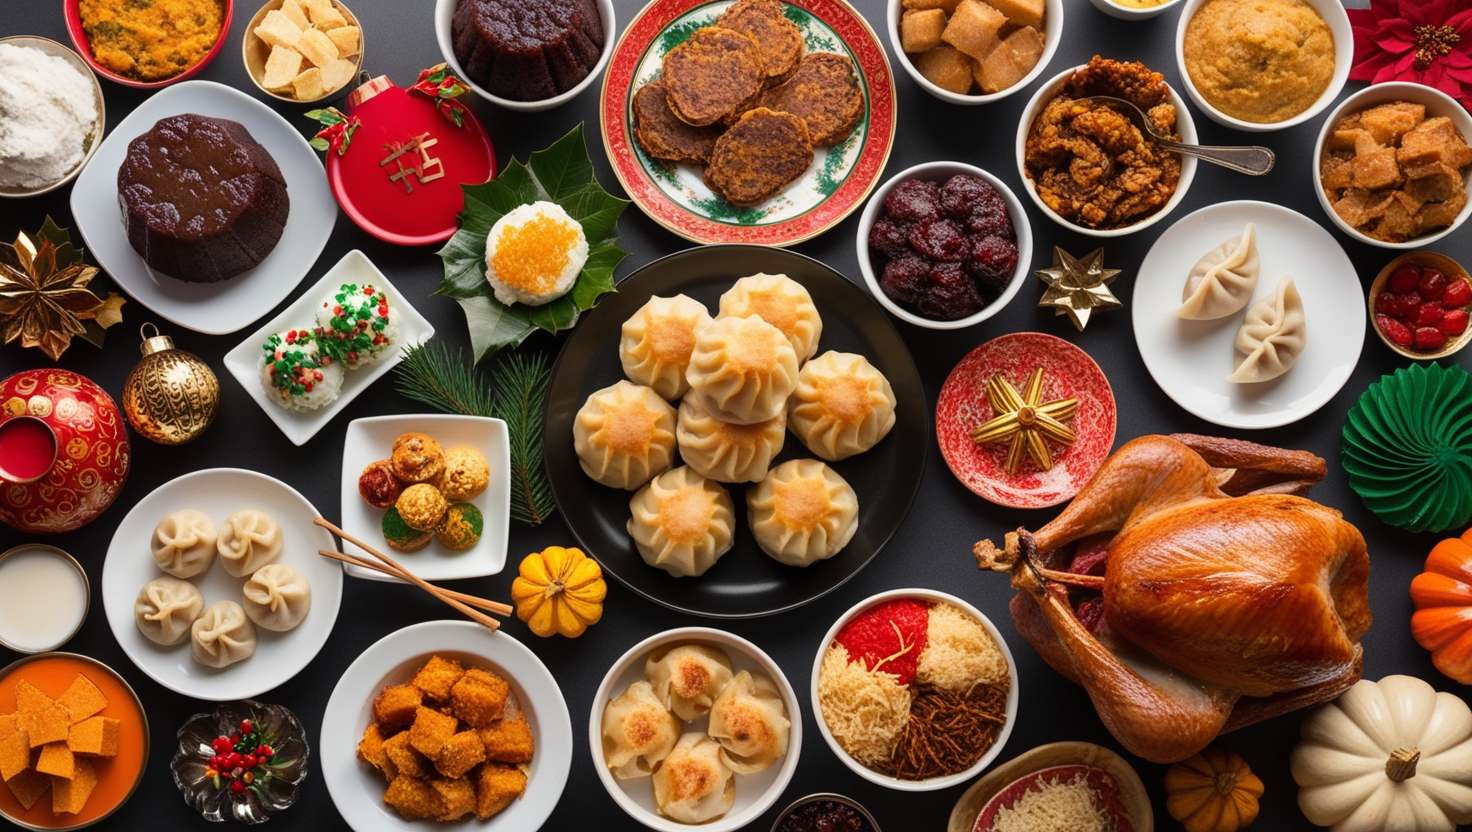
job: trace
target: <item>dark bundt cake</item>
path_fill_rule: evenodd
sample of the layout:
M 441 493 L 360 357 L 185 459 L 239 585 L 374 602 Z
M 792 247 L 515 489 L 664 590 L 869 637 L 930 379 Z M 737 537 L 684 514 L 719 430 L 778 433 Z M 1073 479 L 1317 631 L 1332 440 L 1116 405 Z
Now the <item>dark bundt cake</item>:
M 452 22 L 452 41 L 455 55 L 468 78 L 495 95 L 511 100 L 528 101 L 546 99 L 567 91 L 584 79 L 598 62 L 604 44 L 604 24 L 592 0 L 459 0 Z
M 241 124 L 230 120 L 185 113 L 160 120 L 149 131 L 131 140 L 118 175 L 118 197 L 129 243 L 154 270 L 191 283 L 227 280 L 259 264 L 275 247 L 283 233 L 289 210 L 288 187 L 276 162 Z

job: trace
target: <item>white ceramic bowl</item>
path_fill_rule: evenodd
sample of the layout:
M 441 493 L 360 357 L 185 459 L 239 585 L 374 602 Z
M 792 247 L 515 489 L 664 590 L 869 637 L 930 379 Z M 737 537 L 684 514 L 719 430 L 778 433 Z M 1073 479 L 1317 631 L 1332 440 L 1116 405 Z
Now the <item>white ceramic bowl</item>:
M 33 188 L 17 187 L 0 187 L 0 198 L 26 198 L 50 192 L 72 181 L 88 163 L 103 140 L 106 119 L 104 98 L 96 73 L 76 51 L 50 38 L 28 35 L 12 35 L 0 38 L 0 43 L 36 49 L 46 54 L 61 58 L 69 63 L 90 81 L 93 93 L 97 116 L 92 133 L 86 137 L 84 151 L 80 161 L 59 179 Z
M 1093 6 L 1106 15 L 1122 20 L 1137 21 L 1155 17 L 1176 6 L 1184 0 L 1167 0 L 1155 6 L 1139 8 L 1121 6 L 1111 0 L 1090 0 Z
M 507 679 L 533 733 L 534 756 L 527 768 L 527 790 L 503 811 L 485 822 L 473 822 L 463 827 L 478 832 L 523 832 L 540 828 L 556 806 L 565 787 L 571 763 L 573 739 L 567 705 L 553 675 L 531 650 L 504 632 L 492 632 L 474 622 L 441 620 L 414 624 L 389 634 L 366 649 L 344 671 L 327 701 L 316 753 L 329 794 L 347 824 L 358 832 L 420 832 L 448 827 L 427 822 L 405 821 L 382 803 L 386 784 L 382 777 L 357 758 L 356 747 L 371 718 L 373 700 L 383 686 L 405 682 L 434 653 L 456 660 L 469 667 L 488 669 Z
M 435 0 L 434 23 L 436 40 L 443 57 L 453 72 L 464 81 L 473 92 L 485 100 L 510 110 L 526 112 L 544 111 L 560 106 L 578 95 L 592 84 L 602 73 L 612 53 L 617 33 L 617 25 L 612 0 L 595 0 L 604 28 L 604 40 L 598 60 L 586 77 L 573 87 L 553 97 L 531 101 L 523 101 L 504 98 L 493 94 L 477 84 L 462 69 L 455 54 L 451 37 L 451 22 L 459 0 Z
M 1045 0 L 1044 23 L 1044 50 L 1037 63 L 1025 76 L 1012 86 L 994 93 L 984 94 L 960 94 L 944 89 L 924 77 L 914 65 L 909 54 L 903 50 L 900 32 L 900 21 L 903 10 L 903 0 L 888 0 L 886 10 L 888 36 L 892 50 L 898 58 L 898 62 L 919 86 L 933 96 L 949 103 L 965 105 L 980 105 L 1000 100 L 1022 89 L 1034 81 L 1051 61 L 1062 38 L 1065 12 L 1064 0 Z
M 802 715 L 794 689 L 776 662 L 755 644 L 734 634 L 707 627 L 682 627 L 658 633 L 637 643 L 614 662 L 595 694 L 589 716 L 588 739 L 595 770 L 612 799 L 634 820 L 659 832 L 734 832 L 752 824 L 778 800 L 791 780 L 801 753 Z M 718 819 L 699 825 L 682 824 L 660 815 L 655 809 L 649 777 L 620 780 L 613 776 L 604 762 L 601 728 L 605 705 L 631 683 L 644 678 L 644 662 L 651 653 L 686 642 L 718 647 L 729 656 L 736 671 L 748 670 L 768 676 L 779 688 L 791 727 L 787 754 L 764 771 L 748 775 L 737 774 L 733 807 Z M 684 724 L 684 732 L 705 730 L 706 716 Z
M 990 619 L 971 604 L 951 594 L 924 588 L 903 588 L 878 593 L 854 605 L 837 619 L 819 643 L 811 672 L 810 705 L 821 735 L 832 751 L 850 770 L 872 783 L 897 791 L 922 792 L 942 790 L 968 781 L 987 768 L 998 756 L 1005 745 L 1016 722 L 1020 683 L 1017 666 L 1008 645 Z M 976 763 L 966 770 L 955 774 L 923 780 L 903 780 L 886 775 L 867 767 L 848 754 L 832 735 L 823 717 L 819 697 L 819 676 L 824 655 L 842 627 L 857 614 L 882 602 L 898 598 L 915 598 L 928 601 L 949 603 L 968 613 L 981 623 L 1004 657 L 1008 667 L 1011 683 L 1006 706 L 1006 720 L 992 745 Z
M 1329 84 L 1314 103 L 1302 112 L 1286 120 L 1269 123 L 1250 122 L 1225 114 L 1207 101 L 1196 88 L 1187 69 L 1184 54 L 1184 39 L 1190 20 L 1208 0 L 1186 0 L 1178 21 L 1175 37 L 1175 54 L 1179 73 L 1190 98 L 1211 119 L 1227 127 L 1250 132 L 1271 132 L 1295 126 L 1313 118 L 1325 109 L 1340 93 L 1348 78 L 1354 51 L 1353 32 L 1342 0 L 1305 0 L 1328 24 L 1333 36 L 1335 48 L 1335 68 Z
M 1038 194 L 1033 180 L 1027 173 L 1024 158 L 1026 140 L 1034 121 L 1048 103 L 1061 91 L 1073 72 L 1084 67 L 1080 66 L 1062 71 L 1036 91 L 1024 110 L 1019 123 L 1015 144 L 1016 166 L 1024 188 L 1038 208 L 1051 219 L 1065 228 L 1083 235 L 1101 238 L 1120 237 L 1148 228 L 1169 215 L 1183 200 L 1193 181 L 1198 163 L 1196 157 L 1182 156 L 1181 173 L 1174 193 L 1164 206 L 1149 216 L 1131 225 L 1114 229 L 1097 229 L 1081 226 L 1064 219 L 1045 204 Z M 1194 122 L 1185 102 L 1174 88 L 1168 85 L 1170 101 L 1177 111 L 1177 131 L 1183 142 L 1190 144 L 1198 143 L 1198 136 Z
M 1450 226 L 1437 232 L 1398 243 L 1375 239 L 1353 228 L 1338 215 L 1320 183 L 1319 171 L 1327 137 L 1332 127 L 1342 116 L 1391 101 L 1405 100 L 1425 105 L 1428 117 L 1443 116 L 1450 117 L 1464 139 L 1472 143 L 1472 115 L 1454 100 L 1439 90 L 1419 84 L 1402 82 L 1389 82 L 1369 86 L 1349 96 L 1334 109 L 1324 121 L 1318 136 L 1309 174 L 1312 178 L 1312 186 L 1324 211 L 1339 229 L 1357 241 L 1382 248 L 1403 250 L 1419 248 L 1447 236 L 1461 227 L 1472 214 L 1472 178 L 1464 178 L 1469 200 Z
M 1000 179 L 987 171 L 965 163 L 942 161 L 919 164 L 897 173 L 879 187 L 871 196 L 861 215 L 857 228 L 856 250 L 859 269 L 870 292 L 881 305 L 897 318 L 920 327 L 939 330 L 961 329 L 985 321 L 1002 310 L 1018 292 L 1031 268 L 1033 240 L 1029 220 L 1022 204 L 1013 191 Z M 1016 237 L 1018 252 L 1018 264 L 1004 291 L 983 309 L 967 317 L 946 321 L 930 319 L 905 309 L 888 297 L 881 287 L 870 256 L 867 242 L 870 231 L 882 208 L 885 197 L 901 181 L 912 178 L 928 179 L 942 182 L 954 175 L 964 173 L 978 176 L 990 183 L 1005 199 Z

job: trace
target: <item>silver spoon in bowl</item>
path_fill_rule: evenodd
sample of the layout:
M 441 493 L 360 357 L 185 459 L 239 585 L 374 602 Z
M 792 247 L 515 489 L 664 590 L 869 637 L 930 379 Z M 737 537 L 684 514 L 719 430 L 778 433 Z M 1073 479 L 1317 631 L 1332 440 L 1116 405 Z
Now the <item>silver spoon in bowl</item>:
M 1159 132 L 1145 112 L 1132 102 L 1118 97 L 1098 95 L 1079 100 L 1106 104 L 1119 111 L 1164 148 L 1253 176 L 1262 176 L 1271 171 L 1275 162 L 1275 154 L 1271 149 L 1261 146 L 1207 146 L 1179 142 Z

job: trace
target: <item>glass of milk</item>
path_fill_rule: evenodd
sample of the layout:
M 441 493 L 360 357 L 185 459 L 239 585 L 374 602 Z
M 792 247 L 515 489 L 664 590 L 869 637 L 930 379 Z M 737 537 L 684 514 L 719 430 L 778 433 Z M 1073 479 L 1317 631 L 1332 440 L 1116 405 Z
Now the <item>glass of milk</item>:
M 17 546 L 0 553 L 0 644 L 14 651 L 30 654 L 55 650 L 67 642 L 79 629 L 86 616 L 90 601 L 89 583 L 85 571 L 78 561 L 65 551 L 47 544 L 29 543 Z

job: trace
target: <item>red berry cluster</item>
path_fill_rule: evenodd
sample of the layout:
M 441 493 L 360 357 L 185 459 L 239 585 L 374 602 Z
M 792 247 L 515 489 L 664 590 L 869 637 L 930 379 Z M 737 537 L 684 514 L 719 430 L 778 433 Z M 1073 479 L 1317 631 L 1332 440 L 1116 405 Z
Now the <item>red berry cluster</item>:
M 1374 311 L 1376 325 L 1391 342 L 1402 348 L 1422 352 L 1435 352 L 1443 348 L 1448 340 L 1462 335 L 1470 323 L 1468 306 L 1472 304 L 1472 283 L 1459 277 L 1450 278 L 1438 268 L 1407 263 L 1398 267 L 1391 275 L 1387 284 L 1376 298 Z
M 237 732 L 217 737 L 211 744 L 212 755 L 205 775 L 212 780 L 216 788 L 228 788 L 233 795 L 241 795 L 251 785 L 267 774 L 264 769 L 276 752 L 265 742 L 250 719 L 243 719 Z

